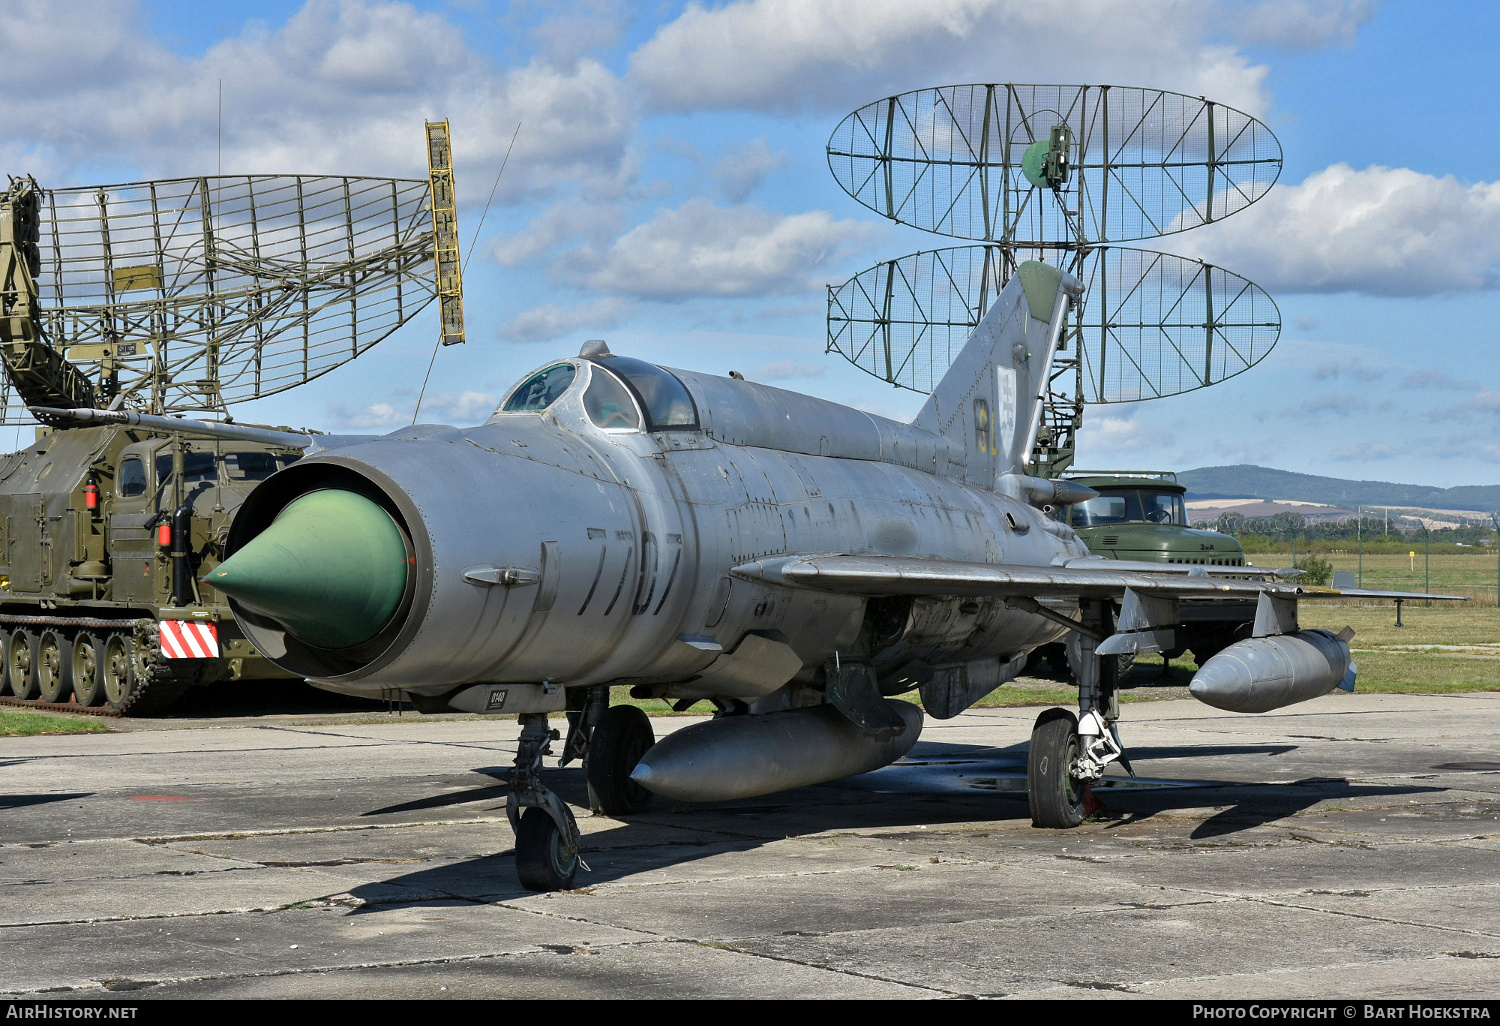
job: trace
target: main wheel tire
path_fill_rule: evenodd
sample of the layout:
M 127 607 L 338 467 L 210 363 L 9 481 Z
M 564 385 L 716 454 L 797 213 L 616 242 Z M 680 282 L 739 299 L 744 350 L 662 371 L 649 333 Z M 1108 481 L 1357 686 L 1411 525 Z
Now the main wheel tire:
M 517 872 L 522 886 L 532 891 L 545 892 L 564 890 L 572 887 L 579 862 L 577 850 L 568 851 L 568 845 L 557 825 L 549 814 L 541 808 L 533 806 L 525 809 L 521 816 L 515 840 L 515 853 Z
M 1071 776 L 1070 767 L 1079 754 L 1077 717 L 1068 710 L 1054 708 L 1045 711 L 1038 717 L 1031 738 L 1028 762 L 1028 796 L 1033 826 L 1044 828 L 1069 828 L 1078 826 L 1082 822 L 1085 802 L 1085 783 Z
M 104 643 L 92 633 L 82 632 L 74 641 L 72 655 L 73 691 L 78 703 L 89 708 L 101 704 L 107 699 L 103 681 Z
M 72 639 L 59 630 L 49 629 L 41 635 L 38 646 L 37 676 L 40 695 L 43 701 L 51 703 L 62 703 L 67 701 L 73 692 Z
M 39 638 L 37 634 L 25 628 L 19 628 L 11 634 L 7 655 L 7 662 L 13 695 L 19 699 L 36 700 L 41 693 L 37 672 L 38 661 L 37 652 Z
M 129 702 L 138 684 L 133 637 L 127 633 L 117 632 L 109 635 L 105 641 L 104 659 L 101 671 L 106 701 L 113 709 L 123 709 Z
M 644 754 L 655 744 L 654 732 L 649 719 L 642 710 L 634 706 L 621 705 L 608 708 L 593 729 L 586 756 L 586 769 L 591 807 L 596 811 L 611 816 L 631 815 L 645 812 L 651 804 L 652 794 L 629 777 Z

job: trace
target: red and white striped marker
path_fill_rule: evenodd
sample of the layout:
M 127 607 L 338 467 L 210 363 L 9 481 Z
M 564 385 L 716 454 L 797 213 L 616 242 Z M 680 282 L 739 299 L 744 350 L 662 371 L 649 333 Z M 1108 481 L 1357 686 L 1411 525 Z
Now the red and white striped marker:
M 159 621 L 160 645 L 163 657 L 171 659 L 198 658 L 211 658 L 219 655 L 216 627 L 211 623 L 203 623 L 184 621 Z

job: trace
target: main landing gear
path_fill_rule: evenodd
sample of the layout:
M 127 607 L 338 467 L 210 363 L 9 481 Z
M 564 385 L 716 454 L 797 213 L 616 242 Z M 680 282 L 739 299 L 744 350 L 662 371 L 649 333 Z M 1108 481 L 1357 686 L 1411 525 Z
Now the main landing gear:
M 517 870 L 522 886 L 538 892 L 571 889 L 579 867 L 589 869 L 579 855 L 580 833 L 569 806 L 539 780 L 543 757 L 552 754 L 551 743 L 559 738 L 559 731 L 549 729 L 545 712 L 519 716 L 522 731 L 507 800 L 507 815 L 514 831 Z M 655 739 L 649 718 L 636 706 L 609 706 L 607 687 L 591 688 L 582 707 L 568 710 L 569 729 L 559 766 L 582 758 L 592 810 L 611 816 L 638 814 L 648 809 L 652 795 L 629 777 Z
M 1108 765 L 1118 760 L 1133 778 L 1135 774 L 1118 736 L 1119 701 L 1118 697 L 1119 667 L 1115 657 L 1096 655 L 1096 636 L 1108 635 L 1111 616 L 1106 602 L 1091 600 L 1081 603 L 1084 624 L 1091 633 L 1074 632 L 1067 637 L 1068 658 L 1079 684 L 1079 715 L 1063 709 L 1047 709 L 1038 717 L 1032 733 L 1028 762 L 1028 797 L 1033 826 L 1047 828 L 1071 828 L 1079 825 L 1090 810 L 1092 784 L 1102 778 Z

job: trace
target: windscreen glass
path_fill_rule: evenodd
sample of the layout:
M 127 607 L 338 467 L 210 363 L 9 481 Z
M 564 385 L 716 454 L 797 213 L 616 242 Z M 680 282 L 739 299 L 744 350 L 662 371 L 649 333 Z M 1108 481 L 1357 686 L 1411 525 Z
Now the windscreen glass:
M 145 471 L 142 461 L 137 458 L 129 458 L 121 462 L 118 482 L 119 494 L 123 497 L 134 497 L 143 495 L 146 491 L 148 486 Z
M 544 410 L 555 402 L 567 389 L 576 375 L 576 367 L 567 363 L 562 363 L 547 368 L 534 374 L 517 387 L 501 408 L 505 412 L 535 412 Z
M 1153 523 L 1186 526 L 1185 508 L 1182 495 L 1176 492 L 1145 489 L 1104 491 L 1097 497 L 1071 507 L 1071 521 L 1074 526 L 1084 527 L 1128 523 Z
M 215 453 L 211 451 L 205 452 L 190 451 L 184 455 L 185 484 L 191 484 L 204 481 L 212 481 L 217 478 Z M 160 454 L 156 457 L 156 470 L 158 482 L 165 481 L 171 478 L 174 457 L 168 452 Z
M 231 481 L 263 481 L 277 471 L 300 458 L 299 454 L 277 454 L 265 452 L 225 452 L 224 458 L 225 479 Z
M 612 356 L 599 358 L 596 362 L 625 379 L 643 402 L 648 421 L 648 430 L 681 429 L 697 428 L 698 424 L 695 407 L 687 390 L 675 376 L 659 367 L 629 357 Z
M 607 429 L 633 429 L 639 427 L 639 418 L 634 401 L 625 386 L 611 374 L 595 366 L 591 381 L 583 396 L 583 403 L 588 416 L 595 425 Z

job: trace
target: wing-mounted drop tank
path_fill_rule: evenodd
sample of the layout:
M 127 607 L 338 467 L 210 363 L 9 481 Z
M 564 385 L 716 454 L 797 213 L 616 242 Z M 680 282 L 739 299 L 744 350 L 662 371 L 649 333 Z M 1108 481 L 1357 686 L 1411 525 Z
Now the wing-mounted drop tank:
M 1335 689 L 1354 690 L 1357 667 L 1353 662 L 1348 644 L 1354 633 L 1348 628 L 1338 634 L 1319 629 L 1298 630 L 1295 600 L 1276 599 L 1263 592 L 1259 597 L 1253 637 L 1229 645 L 1204 663 L 1190 683 L 1190 694 L 1206 704 L 1230 711 L 1252 713 L 1265 712 L 1326 695 Z

